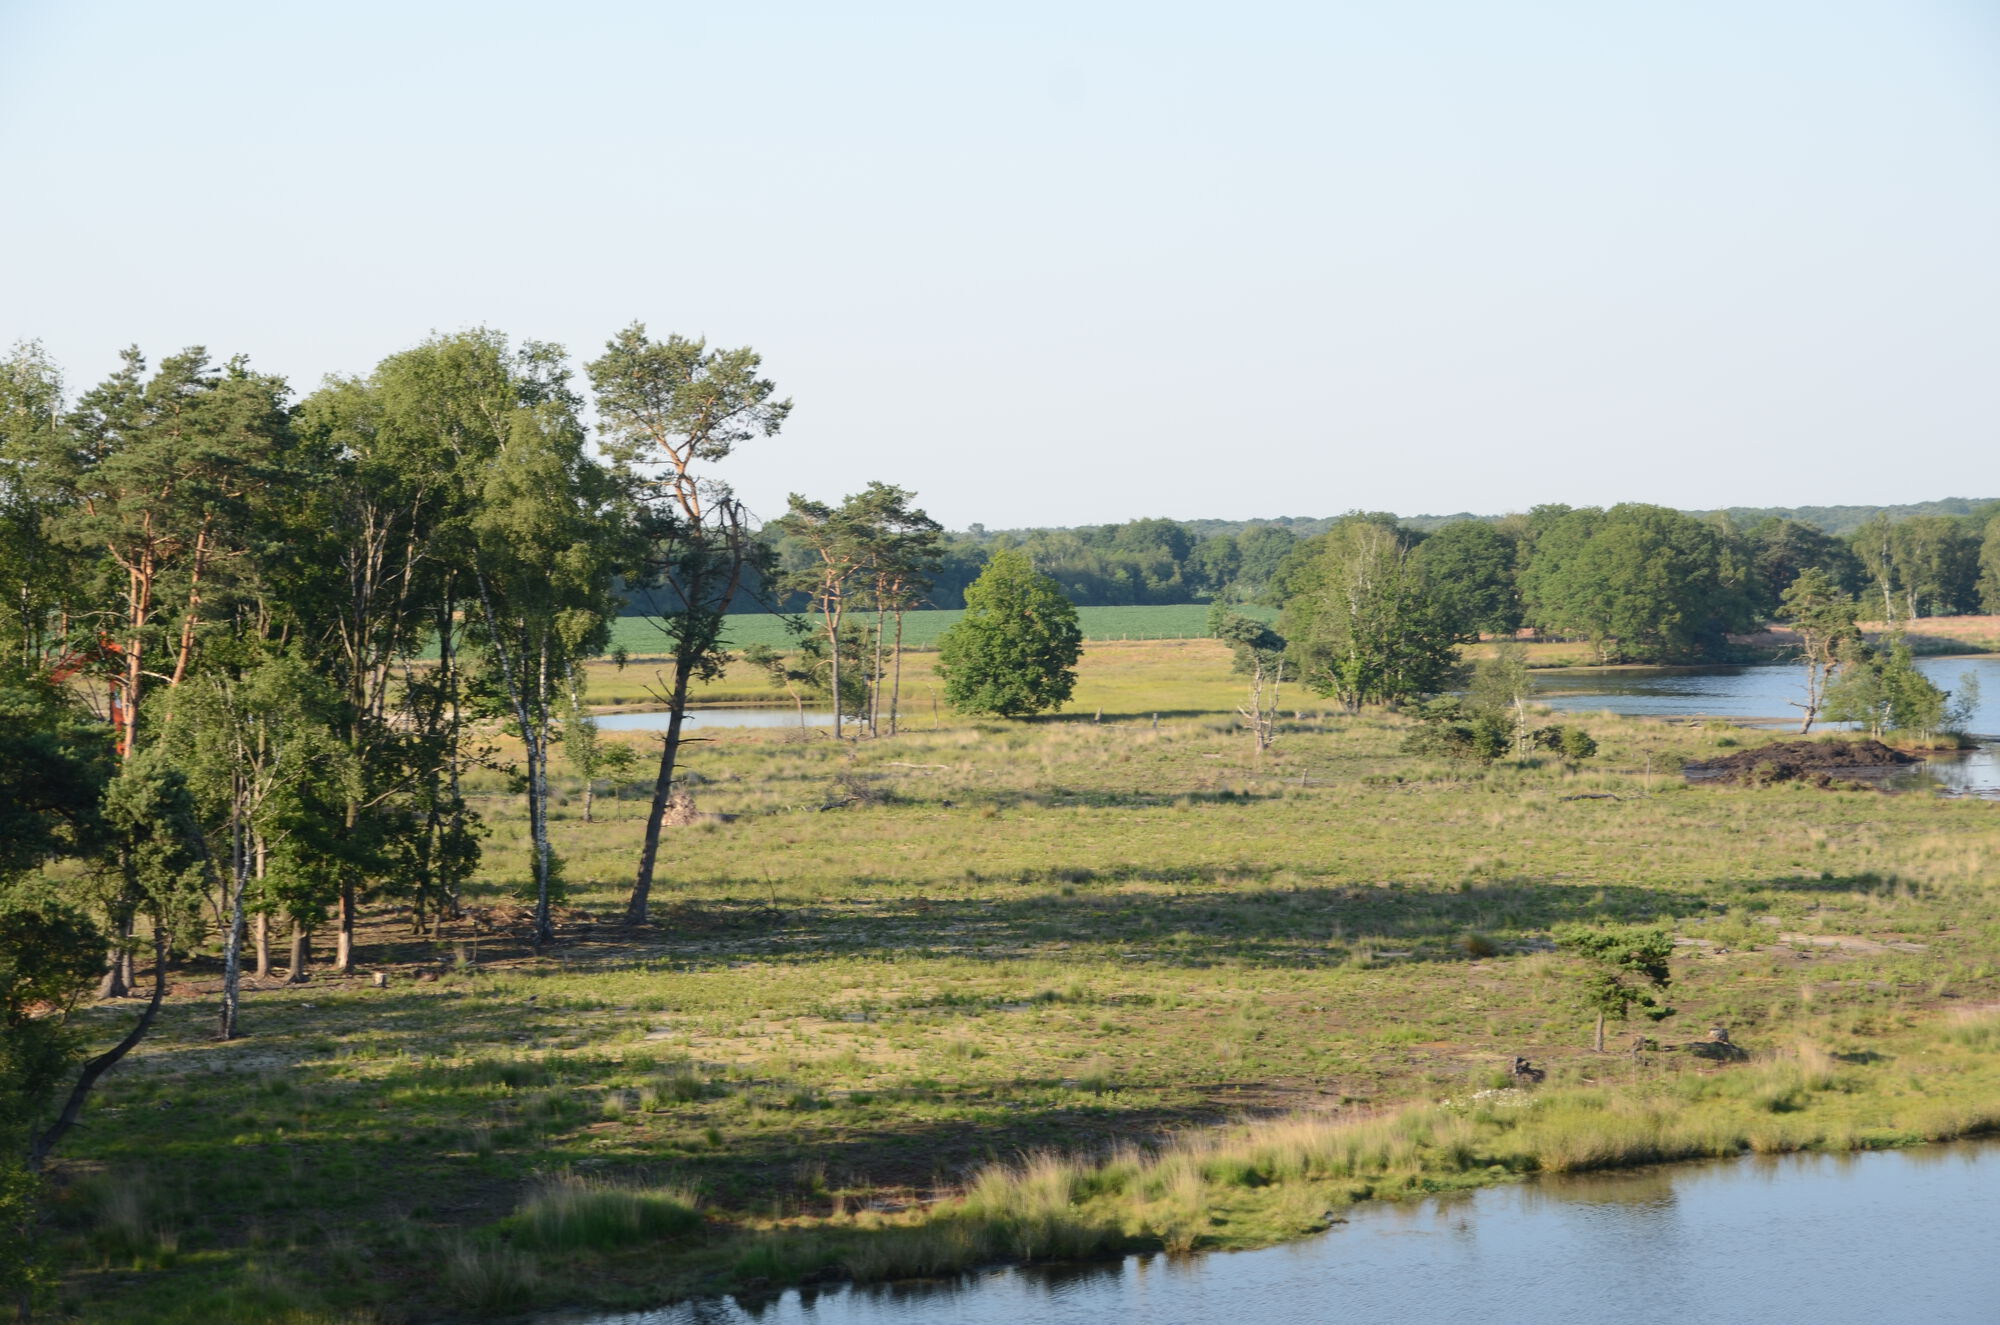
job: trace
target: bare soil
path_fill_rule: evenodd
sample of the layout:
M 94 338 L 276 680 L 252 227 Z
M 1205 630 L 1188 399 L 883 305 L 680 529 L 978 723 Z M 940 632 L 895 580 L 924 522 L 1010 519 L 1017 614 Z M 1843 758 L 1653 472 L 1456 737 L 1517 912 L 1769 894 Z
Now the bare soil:
M 1725 757 L 1688 763 L 1683 770 L 1690 781 L 1744 785 L 1765 785 L 1778 782 L 1801 781 L 1825 788 L 1854 783 L 1919 761 L 1915 757 L 1871 739 L 1847 741 L 1802 741 L 1781 742 L 1738 752 Z

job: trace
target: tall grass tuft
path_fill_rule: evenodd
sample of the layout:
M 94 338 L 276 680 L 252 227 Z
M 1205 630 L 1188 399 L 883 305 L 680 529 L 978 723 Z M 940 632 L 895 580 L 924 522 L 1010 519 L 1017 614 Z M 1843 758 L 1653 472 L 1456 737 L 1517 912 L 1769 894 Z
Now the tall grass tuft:
M 502 1226 L 517 1244 L 540 1249 L 604 1249 L 646 1240 L 679 1237 L 699 1229 L 703 1223 L 694 1194 L 681 1187 L 632 1187 L 566 1173 L 544 1181 Z
M 530 1257 L 514 1249 L 457 1240 L 448 1249 L 443 1261 L 443 1285 L 452 1300 L 463 1309 L 487 1313 L 518 1311 L 539 1282 L 538 1268 Z

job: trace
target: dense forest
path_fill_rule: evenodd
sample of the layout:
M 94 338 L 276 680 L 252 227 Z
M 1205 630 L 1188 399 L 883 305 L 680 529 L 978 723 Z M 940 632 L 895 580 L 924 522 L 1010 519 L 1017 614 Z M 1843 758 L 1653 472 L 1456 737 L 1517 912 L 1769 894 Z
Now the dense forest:
M 2000 501 L 1947 500 L 1900 507 L 1849 506 L 1675 513 L 1713 542 L 1720 582 L 1741 593 L 1742 609 L 1722 612 L 1737 630 L 1744 615 L 1769 617 L 1791 577 L 1806 566 L 1821 566 L 1849 593 L 1878 595 L 1871 612 L 1882 619 L 2000 611 L 2000 552 L 1994 525 Z M 927 607 L 962 608 L 964 591 L 995 547 L 1019 547 L 1079 605 L 1108 606 L 1226 601 L 1271 602 L 1282 564 L 1350 516 L 1239 522 L 1153 518 L 1096 526 L 990 531 L 978 525 L 945 536 Z M 1533 569 L 1543 535 L 1570 508 L 1547 505 L 1522 516 L 1400 517 L 1371 513 L 1364 518 L 1391 524 L 1413 545 L 1441 535 L 1451 549 L 1481 548 L 1480 574 L 1501 573 L 1506 587 L 1486 583 L 1509 621 L 1565 630 L 1549 605 L 1549 584 L 1529 595 L 1523 588 L 1548 579 Z M 746 589 L 738 610 L 797 606 L 797 600 Z M 780 564 L 797 565 L 809 554 L 789 539 L 774 538 Z

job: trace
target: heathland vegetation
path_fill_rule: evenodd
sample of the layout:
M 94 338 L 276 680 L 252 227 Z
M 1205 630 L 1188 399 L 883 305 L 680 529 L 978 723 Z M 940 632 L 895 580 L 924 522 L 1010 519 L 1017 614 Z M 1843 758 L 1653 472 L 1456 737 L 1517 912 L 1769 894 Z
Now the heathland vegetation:
M 1597 717 L 1548 723 L 1524 685 L 1530 650 L 1559 635 L 1589 660 L 1713 660 L 1760 624 L 1789 624 L 1808 714 L 1934 740 L 1954 708 L 1909 662 L 1911 620 L 2000 600 L 2000 521 L 1989 511 L 1863 523 L 1847 538 L 1779 518 L 1748 527 L 1637 504 L 1410 527 L 1386 515 L 1208 533 L 1150 520 L 1077 539 L 1129 573 L 1121 603 L 1200 603 L 1203 640 L 1085 643 L 1075 568 L 1052 536 L 951 538 L 894 484 L 808 498 L 761 528 L 712 466 L 782 428 L 791 410 L 754 355 L 630 327 L 585 366 L 588 400 L 559 348 L 478 332 L 439 337 L 293 401 L 285 382 L 191 350 L 71 396 L 38 351 L 16 352 L 0 385 L 0 1273 L 23 1308 L 104 1320 L 397 1320 L 947 1271 L 997 1260 L 1252 1244 L 1307 1231 L 1344 1202 L 1564 1170 L 1734 1151 L 1908 1144 L 2000 1125 L 1993 804 L 1793 786 L 1686 786 L 1675 769 L 1758 735 Z M 690 706 L 759 695 L 834 708 L 833 728 L 682 732 Z M 669 714 L 663 734 L 600 731 L 592 715 L 643 690 Z M 906 627 L 958 574 L 964 614 L 927 651 Z M 745 595 L 775 609 L 776 636 L 738 635 Z M 1605 1021 L 1653 1019 L 1608 1053 Z

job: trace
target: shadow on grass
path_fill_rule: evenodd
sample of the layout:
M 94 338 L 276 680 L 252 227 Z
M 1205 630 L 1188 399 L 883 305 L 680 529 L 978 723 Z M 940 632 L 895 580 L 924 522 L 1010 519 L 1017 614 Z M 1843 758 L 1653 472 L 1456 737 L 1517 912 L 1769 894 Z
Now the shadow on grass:
M 768 892 L 768 881 L 711 876 L 702 900 L 678 900 L 657 910 L 654 922 L 637 928 L 580 917 L 560 925 L 557 943 L 545 953 L 566 968 L 714 970 L 747 960 L 809 963 L 915 955 L 1005 961 L 1073 945 L 1134 961 L 1194 968 L 1222 963 L 1309 968 L 1349 960 L 1361 946 L 1423 960 L 1459 959 L 1468 936 L 1484 935 L 1506 952 L 1545 947 L 1548 930 L 1565 923 L 1645 924 L 1712 913 L 1720 903 L 1768 905 L 1781 896 L 1872 893 L 1914 885 L 1872 872 L 1825 876 L 1789 875 L 1721 881 L 1703 890 L 1508 877 L 1444 888 L 1321 882 L 1276 886 L 1261 865 L 1170 867 L 1131 864 L 967 874 L 913 895 L 904 879 L 855 876 L 849 901 L 799 903 Z M 457 943 L 402 937 L 368 949 L 369 966 L 450 962 Z M 482 962 L 506 962 L 532 955 L 524 934 L 487 933 L 474 945 Z M 947 894 L 960 881 L 976 888 L 997 883 L 1037 888 L 1031 895 L 954 897 Z
M 661 925 L 652 956 L 699 970 L 749 958 L 807 962 L 916 955 L 1008 961 L 1060 945 L 1101 946 L 1126 960 L 1194 967 L 1223 963 L 1289 967 L 1324 965 L 1349 959 L 1357 944 L 1404 949 L 1409 956 L 1432 959 L 1460 958 L 1459 942 L 1470 933 L 1537 941 L 1556 925 L 1573 922 L 1645 923 L 1708 911 L 1710 900 L 1692 892 L 1633 886 L 1502 880 L 1451 891 L 1365 885 L 1276 887 L 1245 879 L 1245 871 L 1210 867 L 1114 867 L 1034 872 L 1016 880 L 1048 888 L 1026 897 L 963 899 L 897 895 L 868 899 L 865 883 L 857 887 L 863 907 L 720 900 L 681 906 L 682 926 Z M 643 959 L 634 945 L 614 955 L 615 931 L 604 932 L 603 959 Z M 590 961 L 595 939 L 580 939 L 571 947 L 572 960 Z M 1119 887 L 1130 883 L 1158 884 L 1173 891 L 1132 891 Z
M 1133 790 L 1110 790 L 1087 788 L 1047 787 L 1043 788 L 984 788 L 965 794 L 959 806 L 969 808 L 1019 809 L 1024 808 L 1157 809 L 1183 805 L 1210 804 L 1247 804 L 1285 799 L 1283 791 L 1253 792 L 1227 789 L 1171 791 Z M 900 790 L 897 797 L 906 803 L 922 805 L 927 802 Z

